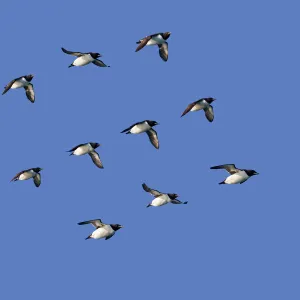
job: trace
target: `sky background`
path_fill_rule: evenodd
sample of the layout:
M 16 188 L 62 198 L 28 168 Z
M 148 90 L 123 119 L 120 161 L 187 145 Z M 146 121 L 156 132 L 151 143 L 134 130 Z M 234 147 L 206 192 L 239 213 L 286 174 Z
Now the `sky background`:
M 36 97 L 34 105 L 28 101 L 23 90 L 11 90 L 1 98 L 0 125 L 2 134 L 0 183 L 1 286 L 0 297 L 4 299 L 129 299 L 203 299 L 207 300 L 300 299 L 299 282 L 299 178 L 298 174 L 299 160 L 298 122 L 299 102 L 299 3 L 295 1 L 148 1 L 55 1 L 2 1 L 0 22 L 2 31 L 0 83 L 4 86 L 13 78 L 32 73 Z M 261 174 L 241 185 L 218 185 L 228 174 L 224 171 L 209 170 L 211 166 L 234 162 L 237 167 L 254 169 Z M 157 47 L 147 47 L 135 54 L 136 41 L 149 34 L 170 30 L 168 63 L 159 58 Z M 94 229 L 91 225 L 77 226 L 78 222 L 101 217 L 104 223 L 118 223 L 124 226 L 111 240 L 84 240 Z M 129 136 L 119 132 L 134 123 L 146 119 L 155 120 L 161 124 L 156 127 L 161 148 L 157 151 L 150 143 L 146 134 Z M 152 197 L 141 189 L 143 182 L 160 191 L 178 193 L 182 201 L 189 201 L 188 205 L 170 205 L 146 208 Z M 72 51 L 101 52 L 103 61 L 112 68 L 99 68 L 93 65 L 68 69 L 74 58 L 63 53 L 61 47 Z M 69 157 L 66 151 L 79 144 L 91 141 L 102 144 L 98 150 L 104 165 L 103 171 L 95 167 L 88 156 Z M 209 124 L 202 111 L 179 117 L 189 103 L 207 96 L 218 98 L 214 104 L 215 120 Z M 42 167 L 42 185 L 37 190 L 32 181 L 8 182 L 18 171 L 34 167 Z

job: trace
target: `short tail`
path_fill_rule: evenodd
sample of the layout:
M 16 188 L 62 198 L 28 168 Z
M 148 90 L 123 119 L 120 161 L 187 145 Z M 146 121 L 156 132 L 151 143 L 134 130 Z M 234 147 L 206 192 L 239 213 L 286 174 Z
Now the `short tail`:
M 91 235 L 90 235 L 86 238 L 84 239 L 87 240 L 91 238 Z
M 225 184 L 225 180 L 219 183 L 220 184 Z
M 75 66 L 73 64 L 72 62 L 72 64 L 67 67 L 69 68 Z
M 187 204 L 189 202 L 187 201 L 185 202 L 183 202 L 183 204 Z
M 146 206 L 147 208 L 151 206 L 151 204 L 149 204 Z

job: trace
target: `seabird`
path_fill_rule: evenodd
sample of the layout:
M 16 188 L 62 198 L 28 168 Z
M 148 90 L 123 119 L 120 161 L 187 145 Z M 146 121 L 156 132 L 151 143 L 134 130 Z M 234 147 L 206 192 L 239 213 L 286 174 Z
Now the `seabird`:
M 27 180 L 31 178 L 33 178 L 34 183 L 36 187 L 39 187 L 41 183 L 41 176 L 40 171 L 43 169 L 38 167 L 36 168 L 35 168 L 24 170 L 15 175 L 11 180 L 11 182 L 14 181 L 23 180 Z

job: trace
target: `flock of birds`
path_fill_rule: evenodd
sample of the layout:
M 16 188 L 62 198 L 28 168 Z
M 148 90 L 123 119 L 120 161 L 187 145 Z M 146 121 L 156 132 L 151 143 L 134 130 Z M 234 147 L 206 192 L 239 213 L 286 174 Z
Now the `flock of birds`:
M 225 169 L 230 175 L 218 184 L 242 184 L 251 177 L 258 174 L 255 170 L 247 169 L 239 169 L 233 164 L 226 164 L 211 167 L 211 169 Z M 149 45 L 157 45 L 159 49 L 159 54 L 163 61 L 168 61 L 168 44 L 167 40 L 171 34 L 169 31 L 164 33 L 158 33 L 147 36 L 141 39 L 137 42 L 138 46 L 136 52 Z M 152 145 L 159 150 L 159 142 L 157 132 L 152 128 L 159 124 L 152 120 L 145 120 L 134 124 L 122 131 L 120 133 L 133 134 L 137 134 L 146 133 Z M 116 231 L 123 227 L 119 224 L 105 224 L 100 219 L 96 219 L 78 223 L 78 225 L 92 224 L 96 229 L 85 239 L 96 239 L 105 238 L 106 240 L 112 237 Z M 75 67 L 84 66 L 92 63 L 97 66 L 102 67 L 110 67 L 100 60 L 101 54 L 92 52 L 83 53 L 81 52 L 73 52 L 62 48 L 63 53 L 77 57 L 69 67 Z M 187 202 L 183 202 L 177 199 L 179 196 L 175 193 L 163 193 L 149 187 L 144 182 L 142 186 L 145 192 L 149 193 L 155 198 L 146 207 L 152 206 L 156 207 L 170 203 L 175 204 L 187 204 Z M 80 156 L 88 154 L 91 158 L 94 164 L 99 168 L 103 169 L 103 164 L 96 150 L 101 144 L 94 142 L 88 142 L 90 143 L 80 144 L 67 151 L 71 155 Z M 31 82 L 34 76 L 32 74 L 19 77 L 11 81 L 6 85 L 2 95 L 6 93 L 11 89 L 24 88 L 27 97 L 33 104 L 35 101 L 35 95 L 33 86 Z M 188 105 L 180 117 L 182 117 L 191 111 L 196 111 L 203 110 L 208 121 L 211 122 L 214 120 L 214 113 L 212 103 L 215 99 L 211 97 L 202 98 Z M 41 183 L 41 173 L 42 168 L 37 167 L 21 171 L 13 177 L 11 181 L 25 180 L 32 179 L 36 187 L 39 187 Z

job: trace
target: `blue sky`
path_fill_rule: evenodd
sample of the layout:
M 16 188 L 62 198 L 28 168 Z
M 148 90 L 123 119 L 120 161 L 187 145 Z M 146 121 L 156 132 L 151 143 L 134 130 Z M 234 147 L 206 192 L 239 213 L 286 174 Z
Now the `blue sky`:
M 299 4 L 293 1 L 187 1 L 178 3 L 154 0 L 146 4 L 140 1 L 112 2 L 54 1 L 45 3 L 40 1 L 6 1 L 2 3 L 2 35 L 0 80 L 3 87 L 13 78 L 32 73 L 36 96 L 36 104 L 30 104 L 22 90 L 13 90 L 1 97 L 0 124 L 2 129 L 0 234 L 2 239 L 1 254 L 1 299 L 51 299 L 55 298 L 84 299 L 99 297 L 107 299 L 222 299 L 299 299 L 299 242 L 298 155 L 297 115 L 299 108 L 299 16 Z M 227 175 L 225 171 L 209 170 L 212 165 L 234 163 L 239 167 L 254 169 L 260 173 L 242 185 L 230 186 L 218 185 Z M 148 47 L 135 54 L 136 41 L 146 35 L 163 31 L 172 31 L 169 41 L 169 60 L 166 64 L 160 59 L 157 48 Z M 125 225 L 110 241 L 83 240 L 94 230 L 91 226 L 78 226 L 77 222 L 100 217 L 105 222 Z M 187 206 L 168 205 L 158 208 L 145 208 L 152 198 L 140 187 L 143 182 L 161 191 L 179 193 L 181 201 L 189 201 Z M 98 68 L 94 65 L 68 69 L 73 57 L 63 54 L 60 47 L 70 50 L 100 52 L 109 68 Z M 128 136 L 119 132 L 132 124 L 145 119 L 156 120 L 160 146 L 158 151 L 150 144 L 146 135 Z M 104 165 L 104 170 L 97 169 L 87 157 L 69 157 L 66 151 L 79 143 L 97 141 L 102 145 L 98 150 Z M 206 96 L 215 97 L 215 121 L 209 124 L 202 112 L 191 113 L 181 119 L 180 115 L 189 103 Z M 37 190 L 31 181 L 10 183 L 10 179 L 21 170 L 37 166 L 42 167 L 42 185 Z

